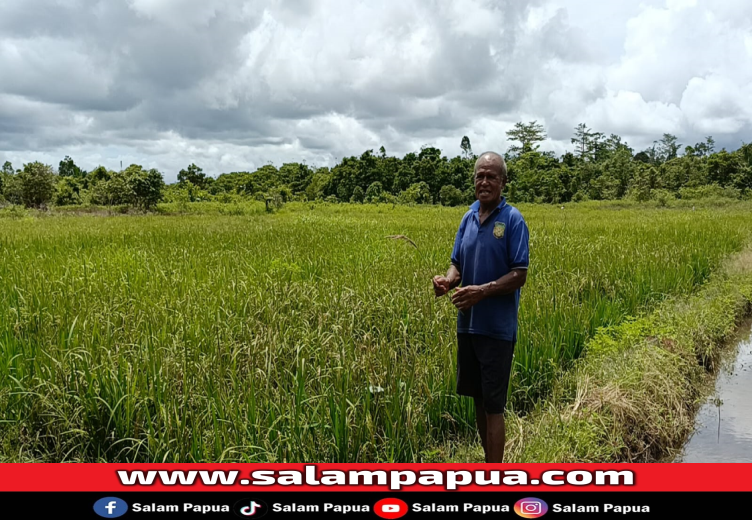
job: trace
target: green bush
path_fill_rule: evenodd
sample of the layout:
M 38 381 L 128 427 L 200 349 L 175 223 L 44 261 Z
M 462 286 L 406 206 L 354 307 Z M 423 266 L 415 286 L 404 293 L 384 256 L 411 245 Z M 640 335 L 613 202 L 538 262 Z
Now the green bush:
M 18 174 L 17 178 L 20 183 L 20 193 L 23 204 L 27 207 L 43 207 L 50 203 L 55 193 L 55 175 L 51 166 L 43 164 L 39 162 L 29 163 L 24 165 L 24 169 Z
M 373 201 L 379 203 L 396 204 L 397 202 L 397 197 L 394 195 L 386 191 L 385 191 L 380 194 L 380 195 L 377 200 Z
M 442 205 L 447 206 L 458 206 L 463 204 L 464 196 L 460 190 L 453 186 L 449 185 L 444 185 L 441 189 L 439 193 L 439 198 Z
M 109 179 L 100 181 L 95 184 L 91 191 L 91 201 L 95 204 L 109 206 L 130 204 L 132 200 L 132 192 L 123 172 L 113 172 Z
M 52 202 L 57 206 L 77 205 L 81 203 L 80 197 L 73 184 L 69 182 L 67 177 L 64 178 L 58 183 L 54 197 Z
M 578 191 L 572 198 L 572 202 L 584 202 L 589 200 L 589 198 L 586 192 L 582 191 Z
M 423 182 L 411 184 L 408 189 L 400 193 L 399 198 L 400 202 L 404 204 L 430 204 L 431 200 L 430 189 L 427 183 Z
M 127 205 L 146 210 L 153 209 L 158 202 L 162 200 L 165 189 L 164 181 L 161 173 L 157 169 L 144 170 L 140 165 L 131 165 L 123 171 L 117 172 L 107 172 L 107 176 L 101 175 L 91 190 L 91 203 L 108 206 Z M 174 188 L 168 191 L 171 197 L 182 197 L 174 191 L 178 188 Z
M 131 166 L 127 171 L 129 174 L 127 178 L 127 182 L 132 194 L 132 204 L 137 207 L 146 210 L 153 208 L 162 199 L 162 191 L 164 188 L 164 183 L 162 175 L 156 169 L 144 170 L 139 166 L 135 167 Z
M 5 176 L 5 179 L 3 187 L 3 195 L 6 201 L 10 203 L 10 204 L 19 205 L 23 204 L 20 179 L 18 175 L 14 175 L 10 176 Z
M 271 213 L 282 208 L 285 202 L 281 193 L 279 189 L 273 188 L 263 194 L 263 199 L 265 203 L 266 207 L 266 212 Z
M 283 203 L 290 202 L 293 198 L 293 194 L 291 189 L 288 186 L 284 185 L 272 190 L 279 194 L 281 198 Z
M 656 200 L 658 206 L 663 207 L 667 206 L 669 202 L 675 200 L 674 194 L 667 190 L 663 189 L 657 189 L 652 191 L 652 196 L 654 200 Z
M 363 190 L 360 186 L 356 186 L 354 190 L 353 189 L 353 194 L 349 201 L 352 203 L 361 203 L 364 201 L 365 195 Z
M 221 192 L 214 197 L 214 200 L 223 204 L 238 203 L 242 202 L 245 199 L 242 196 L 234 193 L 226 192 Z
M 679 197 L 684 200 L 694 200 L 718 198 L 724 198 L 737 200 L 741 198 L 742 193 L 739 189 L 732 187 L 722 187 L 716 184 L 711 184 L 697 187 L 683 187 L 679 189 Z
M 365 193 L 365 198 L 367 202 L 378 202 L 383 192 L 383 186 L 381 182 L 377 181 L 370 184 Z

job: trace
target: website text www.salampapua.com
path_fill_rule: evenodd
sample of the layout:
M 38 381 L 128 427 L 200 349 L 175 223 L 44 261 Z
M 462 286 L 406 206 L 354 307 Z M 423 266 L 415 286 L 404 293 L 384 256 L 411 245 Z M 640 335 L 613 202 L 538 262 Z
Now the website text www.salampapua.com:
M 314 466 L 305 466 L 303 470 L 255 470 L 245 477 L 239 470 L 218 471 L 196 470 L 183 471 L 179 470 L 118 470 L 117 474 L 121 484 L 125 486 L 152 486 L 158 484 L 165 486 L 224 486 L 247 487 L 289 486 L 293 489 L 298 486 L 322 486 L 326 487 L 349 486 L 365 487 L 372 486 L 386 486 L 391 490 L 398 490 L 408 486 L 418 486 L 427 488 L 438 487 L 448 490 L 453 490 L 468 486 L 563 486 L 634 486 L 634 472 L 627 470 L 575 470 L 571 471 L 549 470 L 541 472 L 539 476 L 531 476 L 528 472 L 520 470 L 450 470 L 446 471 L 430 470 L 319 470 Z

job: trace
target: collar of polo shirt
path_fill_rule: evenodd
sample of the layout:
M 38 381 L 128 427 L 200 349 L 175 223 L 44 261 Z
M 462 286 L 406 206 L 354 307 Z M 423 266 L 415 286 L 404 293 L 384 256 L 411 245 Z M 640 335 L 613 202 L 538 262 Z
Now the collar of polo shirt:
M 476 200 L 470 207 L 473 212 L 474 217 L 479 220 L 480 201 Z M 502 196 L 501 200 L 497 207 L 490 213 L 493 214 L 498 210 L 500 211 L 506 204 L 506 199 Z

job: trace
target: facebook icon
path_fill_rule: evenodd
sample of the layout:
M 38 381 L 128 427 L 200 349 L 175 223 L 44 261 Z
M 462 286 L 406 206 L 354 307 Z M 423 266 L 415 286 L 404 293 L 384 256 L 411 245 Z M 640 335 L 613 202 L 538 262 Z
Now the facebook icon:
M 128 504 L 124 501 L 115 497 L 106 497 L 96 501 L 93 507 L 96 514 L 105 518 L 116 518 L 125 514 L 128 510 Z

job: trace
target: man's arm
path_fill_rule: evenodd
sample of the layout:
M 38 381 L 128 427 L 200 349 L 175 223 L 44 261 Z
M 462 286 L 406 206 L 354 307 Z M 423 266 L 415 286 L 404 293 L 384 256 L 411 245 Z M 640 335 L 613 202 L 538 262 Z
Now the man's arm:
M 452 303 L 460 310 L 467 310 L 482 300 L 488 297 L 508 294 L 512 293 L 520 288 L 525 284 L 527 276 L 527 269 L 517 268 L 510 271 L 510 272 L 496 280 L 482 285 L 475 285 L 463 287 L 454 292 L 452 299 Z
M 513 270 L 496 280 L 479 286 L 483 293 L 484 297 L 504 295 L 507 294 L 512 293 L 519 289 L 525 284 L 528 270 L 524 268 L 511 269 Z
M 448 270 L 446 277 L 450 284 L 449 289 L 453 289 L 458 286 L 461 282 L 461 274 L 459 269 L 457 265 L 451 264 Z
M 461 255 L 461 247 L 462 239 L 468 216 L 470 211 L 463 218 L 457 231 L 451 256 L 451 264 L 447 272 L 446 276 L 437 275 L 432 279 L 436 298 L 446 294 L 461 283 L 460 259 Z

